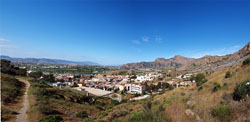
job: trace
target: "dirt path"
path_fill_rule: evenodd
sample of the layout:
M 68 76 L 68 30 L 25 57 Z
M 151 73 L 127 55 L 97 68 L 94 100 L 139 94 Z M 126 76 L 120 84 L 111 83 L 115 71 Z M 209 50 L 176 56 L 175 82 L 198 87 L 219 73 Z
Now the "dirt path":
M 22 108 L 18 111 L 19 114 L 17 116 L 16 122 L 28 122 L 27 115 L 27 113 L 26 113 L 28 109 L 29 105 L 29 101 L 27 92 L 30 86 L 30 83 L 26 80 L 18 78 L 18 80 L 25 83 L 26 87 L 25 92 L 23 97 L 24 101 L 23 99 L 23 104 Z

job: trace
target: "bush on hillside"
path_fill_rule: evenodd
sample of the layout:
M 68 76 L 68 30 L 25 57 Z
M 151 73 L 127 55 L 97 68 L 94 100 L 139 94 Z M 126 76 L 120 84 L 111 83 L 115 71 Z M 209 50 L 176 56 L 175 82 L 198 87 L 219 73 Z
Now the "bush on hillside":
M 227 71 L 225 75 L 225 78 L 231 78 L 232 76 L 232 75 L 231 71 Z
M 127 120 L 127 122 L 157 122 L 155 121 L 164 122 L 169 122 L 172 120 L 164 113 L 165 109 L 161 103 L 158 108 L 154 109 L 153 110 L 151 101 L 149 101 L 143 104 L 143 110 L 142 110 L 135 112 L 132 113 Z
M 111 105 L 114 105 L 115 106 L 120 104 L 121 103 L 116 100 L 111 100 Z
M 196 83 L 196 84 L 198 87 L 202 85 L 204 83 L 208 81 L 205 79 L 205 75 L 202 73 L 200 73 L 196 75 L 194 79 L 195 79 Z
M 38 107 L 38 111 L 46 115 L 57 114 L 61 114 L 59 112 L 55 110 L 50 106 L 46 103 L 42 102 L 39 102 Z
M 18 69 L 17 67 L 16 74 L 17 75 L 26 76 L 27 70 L 25 69 Z
M 225 122 L 229 121 L 230 113 L 230 109 L 224 104 L 220 104 L 219 106 L 212 108 L 212 112 L 211 113 L 213 116 L 218 118 L 221 122 Z
M 36 71 L 38 72 L 32 72 L 28 75 L 32 77 L 33 77 L 37 79 L 41 77 L 43 74 L 41 71 Z
M 62 117 L 61 117 L 57 115 L 49 115 L 45 117 L 38 121 L 41 122 L 63 122 L 63 121 Z
M 217 90 L 221 89 L 221 85 L 217 82 L 214 82 L 213 86 L 214 84 L 214 86 L 212 90 L 214 92 L 219 91 Z
M 27 71 L 25 70 L 27 69 L 21 69 L 17 67 L 16 67 L 10 63 L 12 62 L 7 60 L 1 59 L 1 72 L 4 73 L 12 75 L 18 75 L 25 76 Z
M 79 87 L 75 82 L 72 87 Z
M 150 120 L 149 116 L 146 115 L 144 111 L 137 111 L 139 112 L 135 112 L 130 115 L 127 121 L 128 122 L 150 122 Z
M 250 57 L 246 58 L 243 62 L 243 66 L 244 65 L 250 64 Z
M 116 118 L 124 116 L 128 114 L 128 112 L 126 111 L 120 111 L 113 113 L 111 116 L 111 118 Z
M 81 111 L 76 113 L 76 117 L 83 118 L 87 118 L 88 117 L 88 113 L 85 111 Z
M 83 122 L 94 122 L 94 120 L 90 118 L 86 118 L 81 121 Z
M 47 75 L 43 75 L 43 80 L 51 82 L 54 82 L 55 80 L 54 75 L 53 74 L 49 74 Z
M 250 80 L 248 80 L 250 79 L 246 80 L 243 82 L 237 85 L 235 89 L 234 88 L 233 99 L 237 101 L 238 101 L 245 98 L 247 95 L 250 95 Z

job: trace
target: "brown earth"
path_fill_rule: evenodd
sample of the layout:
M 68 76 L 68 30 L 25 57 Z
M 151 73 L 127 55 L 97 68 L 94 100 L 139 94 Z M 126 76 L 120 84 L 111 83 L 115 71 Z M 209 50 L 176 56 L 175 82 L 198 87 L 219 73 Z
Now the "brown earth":
M 27 112 L 29 105 L 29 101 L 27 92 L 30 86 L 30 84 L 27 80 L 21 79 L 19 78 L 18 80 L 25 83 L 26 87 L 25 92 L 23 97 L 24 101 L 23 99 L 23 104 L 22 108 L 18 111 L 18 113 L 17 117 L 16 122 L 28 122 L 27 116 Z

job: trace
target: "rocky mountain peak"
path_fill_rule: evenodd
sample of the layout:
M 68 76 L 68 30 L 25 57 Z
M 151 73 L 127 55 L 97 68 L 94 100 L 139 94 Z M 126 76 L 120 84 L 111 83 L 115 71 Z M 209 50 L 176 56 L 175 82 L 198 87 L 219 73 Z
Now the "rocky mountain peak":
M 242 49 L 238 51 L 238 54 L 242 55 L 246 55 L 250 53 L 250 42 L 247 42 L 249 43 L 245 45 Z
M 156 61 L 154 62 L 162 62 L 168 60 L 164 58 L 158 58 L 154 60 Z

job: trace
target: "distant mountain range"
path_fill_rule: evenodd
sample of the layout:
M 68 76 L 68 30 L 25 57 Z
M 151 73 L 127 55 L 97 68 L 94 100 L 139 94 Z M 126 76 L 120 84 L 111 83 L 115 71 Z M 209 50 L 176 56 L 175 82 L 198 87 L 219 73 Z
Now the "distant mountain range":
M 0 56 L 1 59 L 4 59 L 9 60 L 13 62 L 17 62 L 30 63 L 34 63 L 49 64 L 71 64 L 86 65 L 99 65 L 98 63 L 89 61 L 81 61 L 83 62 L 71 61 L 65 60 L 55 59 L 39 58 L 14 58 L 7 56 L 1 55 L 3 56 Z
M 156 68 L 166 68 L 180 70 L 193 71 L 197 71 L 214 70 L 223 68 L 223 67 L 232 65 L 238 63 L 247 57 L 249 57 L 250 55 L 250 41 L 249 43 L 245 45 L 242 49 L 232 54 L 230 54 L 222 56 L 205 56 L 201 58 L 195 59 L 197 58 L 189 58 L 178 55 L 175 56 L 175 57 L 168 59 L 162 58 L 158 58 L 155 60 L 151 62 L 147 62 L 129 63 L 121 66 L 121 68 L 128 69 L 137 69 Z

